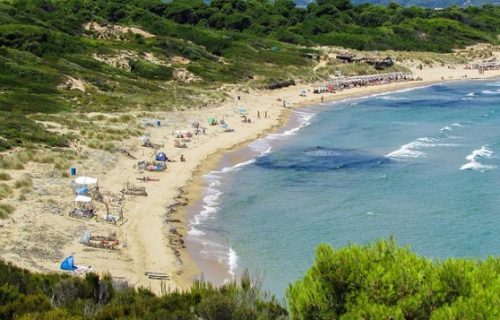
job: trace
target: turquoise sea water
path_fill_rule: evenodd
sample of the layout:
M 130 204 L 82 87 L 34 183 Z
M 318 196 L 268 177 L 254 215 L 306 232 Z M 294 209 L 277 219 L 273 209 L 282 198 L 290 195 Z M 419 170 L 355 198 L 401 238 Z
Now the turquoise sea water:
M 264 288 L 281 296 L 289 283 L 301 277 L 313 261 L 316 245 L 325 242 L 339 248 L 349 243 L 364 243 L 394 234 L 400 244 L 410 244 L 414 252 L 433 258 L 460 257 L 483 257 L 500 254 L 500 81 L 475 81 L 445 84 L 369 97 L 296 111 L 288 129 L 252 143 L 245 152 L 252 155 L 246 162 L 229 165 L 223 161 L 221 168 L 207 175 L 202 206 L 192 217 L 188 243 L 198 243 L 204 257 L 212 257 L 227 266 L 232 274 L 237 274 L 246 268 L 263 278 Z

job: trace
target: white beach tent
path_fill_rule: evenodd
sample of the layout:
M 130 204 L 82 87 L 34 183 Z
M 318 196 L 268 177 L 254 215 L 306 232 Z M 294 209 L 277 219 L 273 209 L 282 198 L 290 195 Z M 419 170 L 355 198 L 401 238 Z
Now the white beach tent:
M 97 185 L 98 180 L 95 178 L 83 176 L 79 176 L 81 177 L 77 177 L 74 181 L 75 184 L 80 185 Z

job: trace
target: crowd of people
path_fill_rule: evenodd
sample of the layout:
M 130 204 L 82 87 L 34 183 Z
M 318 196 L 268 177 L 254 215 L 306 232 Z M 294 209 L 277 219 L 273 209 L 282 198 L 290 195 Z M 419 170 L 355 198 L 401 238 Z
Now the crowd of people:
M 484 71 L 489 70 L 500 70 L 500 61 L 489 61 L 487 62 L 477 63 L 466 66 L 467 69 L 475 69 L 479 70 L 479 73 L 484 73 Z
M 418 80 L 412 73 L 395 72 L 391 73 L 379 74 L 356 76 L 348 77 L 339 77 L 332 80 L 326 85 L 322 88 L 314 91 L 316 93 L 337 91 L 340 90 L 354 87 L 369 86 L 376 85 L 385 84 L 398 81 L 409 81 Z

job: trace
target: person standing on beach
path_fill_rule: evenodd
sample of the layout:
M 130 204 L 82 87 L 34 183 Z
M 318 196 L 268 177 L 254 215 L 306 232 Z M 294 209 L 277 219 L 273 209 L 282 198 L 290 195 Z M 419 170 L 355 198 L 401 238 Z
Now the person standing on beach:
M 266 120 L 268 117 L 267 111 L 266 110 L 264 115 L 265 117 Z
M 257 118 L 260 119 L 260 111 L 257 111 Z
M 323 95 L 322 97 L 321 95 L 321 103 L 323 103 L 324 99 Z

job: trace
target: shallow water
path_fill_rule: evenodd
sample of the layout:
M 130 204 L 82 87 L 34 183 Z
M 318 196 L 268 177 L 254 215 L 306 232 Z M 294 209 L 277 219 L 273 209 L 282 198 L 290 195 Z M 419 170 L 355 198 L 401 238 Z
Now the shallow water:
M 500 118 L 500 80 L 446 84 L 375 96 L 296 111 L 290 128 L 252 143 L 244 152 L 252 157 L 247 161 L 234 165 L 223 162 L 220 169 L 205 176 L 207 184 L 201 209 L 191 219 L 192 227 L 187 240 L 200 244 L 202 255 L 218 260 L 229 268 L 231 274 L 237 274 L 246 268 L 264 278 L 264 287 L 281 297 L 289 283 L 301 277 L 313 261 L 316 245 L 325 242 L 337 247 L 352 243 L 364 243 L 393 234 L 401 244 L 409 244 L 417 253 L 433 258 L 458 257 L 483 257 L 500 254 L 498 238 L 500 234 Z

